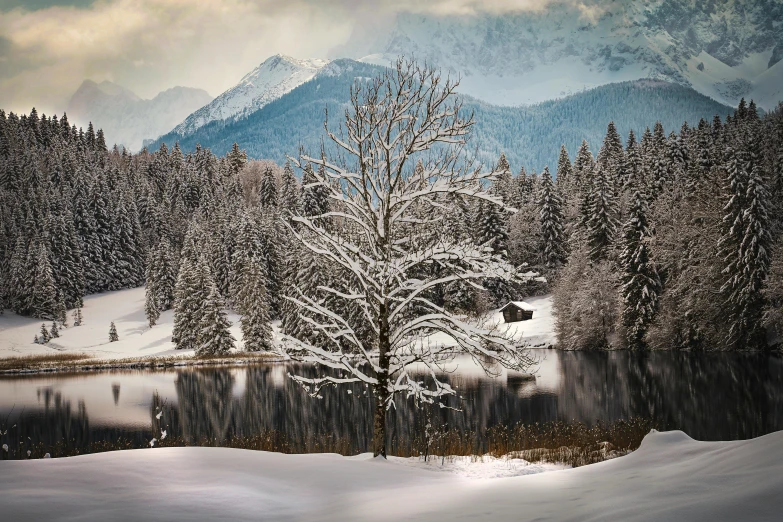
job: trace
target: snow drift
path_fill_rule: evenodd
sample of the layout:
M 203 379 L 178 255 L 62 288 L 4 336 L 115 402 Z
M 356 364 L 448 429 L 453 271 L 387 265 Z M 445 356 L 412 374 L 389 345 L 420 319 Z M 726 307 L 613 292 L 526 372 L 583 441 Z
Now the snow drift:
M 776 520 L 783 507 L 783 431 L 751 440 L 727 442 L 696 442 L 680 431 L 649 434 L 637 451 L 625 457 L 581 468 L 508 478 L 472 479 L 403 466 L 362 455 L 351 458 L 328 454 L 290 455 L 221 448 L 174 448 L 137 450 L 50 460 L 1 462 L 0 469 L 6 479 L 0 493 L 4 516 L 10 520 L 320 520 L 628 520 L 632 521 L 655 520 Z

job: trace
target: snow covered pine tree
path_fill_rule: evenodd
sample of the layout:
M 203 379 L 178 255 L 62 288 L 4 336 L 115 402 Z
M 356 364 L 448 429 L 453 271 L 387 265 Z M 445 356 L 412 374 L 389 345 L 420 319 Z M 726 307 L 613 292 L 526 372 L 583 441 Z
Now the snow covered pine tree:
M 374 394 L 373 454 L 386 456 L 386 412 L 400 393 L 418 403 L 440 403 L 443 397 L 456 392 L 441 376 L 442 365 L 458 353 L 470 354 L 489 372 L 489 362 L 524 371 L 532 364 L 530 356 L 507 337 L 482 323 L 449 313 L 426 298 L 427 292 L 457 280 L 478 284 L 485 278 L 515 279 L 515 269 L 487 247 L 432 232 L 440 218 L 418 219 L 416 208 L 439 207 L 447 214 L 458 195 L 502 207 L 500 198 L 483 190 L 482 183 L 496 179 L 496 173 L 480 173 L 464 155 L 465 144 L 474 120 L 462 117 L 460 102 L 451 99 L 458 82 L 444 80 L 434 69 L 419 67 L 416 62 L 400 59 L 395 66 L 370 82 L 357 82 L 351 90 L 351 100 L 342 131 L 325 130 L 343 159 L 300 157 L 295 163 L 301 169 L 307 162 L 320 167 L 313 175 L 315 184 L 328 191 L 333 207 L 319 216 L 293 215 L 291 232 L 306 250 L 341 267 L 348 276 L 339 290 L 333 287 L 322 288 L 334 298 L 318 301 L 294 285 L 292 299 L 304 319 L 329 342 L 325 345 L 316 345 L 285 335 L 281 349 L 295 359 L 320 365 L 327 370 L 320 377 L 291 376 L 316 398 L 324 387 L 363 382 Z M 372 330 L 371 342 L 354 328 L 355 320 L 339 311 L 355 308 Z M 422 367 L 429 373 L 424 380 L 419 372 Z M 437 264 L 440 270 L 421 270 Z M 417 365 L 416 375 L 409 373 L 413 364 Z M 418 159 L 424 168 L 415 168 Z

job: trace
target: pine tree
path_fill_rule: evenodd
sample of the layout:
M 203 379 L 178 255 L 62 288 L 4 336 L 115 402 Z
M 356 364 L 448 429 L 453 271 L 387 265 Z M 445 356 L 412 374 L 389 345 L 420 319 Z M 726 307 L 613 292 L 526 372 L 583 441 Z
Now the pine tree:
M 51 338 L 60 338 L 59 331 L 57 324 L 54 322 L 53 322 L 50 329 L 50 334 Z
M 39 240 L 31 252 L 32 256 L 32 289 L 29 298 L 29 305 L 25 307 L 25 313 L 33 317 L 48 319 L 55 319 L 58 311 L 58 306 L 57 291 L 53 274 L 52 268 L 49 261 L 49 253 L 44 242 Z
M 228 353 L 234 346 L 234 339 L 229 330 L 230 324 L 223 310 L 223 302 L 216 285 L 212 282 L 208 294 L 201 307 L 201 316 L 198 325 L 198 332 L 196 352 L 196 356 L 211 355 L 220 355 Z
M 236 175 L 240 172 L 247 162 L 247 154 L 244 150 L 240 150 L 238 144 L 235 142 L 232 147 L 232 150 L 228 153 L 227 157 L 229 165 L 230 173 L 232 175 Z
M 495 169 L 497 176 L 493 184 L 493 192 L 502 199 L 505 205 L 512 205 L 514 200 L 513 179 L 511 169 L 504 153 L 501 153 Z
M 110 325 L 109 336 L 109 342 L 114 342 L 119 341 L 119 339 L 116 327 L 114 322 L 112 321 Z
M 300 207 L 300 189 L 293 171 L 290 161 L 286 161 L 283 171 L 281 182 L 280 199 L 280 207 L 283 212 L 288 212 L 295 213 L 299 211 Z
M 565 145 L 561 145 L 561 146 L 556 175 L 556 181 L 558 189 L 562 192 L 568 192 L 572 188 L 571 186 L 573 182 L 572 177 L 572 172 L 573 168 Z
M 645 197 L 639 185 L 633 195 L 629 221 L 624 224 L 624 242 L 620 260 L 623 270 L 621 293 L 623 300 L 622 320 L 626 330 L 626 340 L 631 349 L 642 349 L 645 345 L 645 336 L 656 315 L 659 299 L 662 289 L 661 281 L 655 265 L 649 258 L 647 241 L 651 234 L 647 222 Z
M 148 278 L 148 282 L 145 293 L 145 314 L 150 328 L 152 328 L 157 322 L 160 316 L 160 307 L 158 301 L 158 297 L 154 287 L 150 287 Z
M 597 163 L 595 175 L 592 181 L 589 196 L 589 213 L 586 220 L 587 238 L 590 249 L 590 256 L 594 261 L 608 258 L 613 245 L 616 229 L 618 225 L 617 216 L 617 203 L 614 192 L 614 185 L 608 177 L 606 170 Z
M 77 308 L 73 313 L 73 322 L 74 326 L 80 326 L 83 324 L 83 320 L 81 308 Z
M 277 186 L 274 174 L 271 168 L 266 168 L 261 179 L 261 184 L 259 190 L 259 204 L 265 212 L 275 211 L 278 207 L 278 195 Z
M 183 258 L 180 268 L 175 292 L 174 313 L 174 325 L 172 333 L 172 341 L 177 345 L 177 349 L 197 349 L 199 345 L 198 338 L 201 318 L 204 312 L 202 308 L 206 300 L 209 287 L 207 286 L 208 270 L 204 261 L 200 259 L 194 262 L 191 258 Z
M 545 167 L 542 177 L 542 184 L 541 197 L 539 203 L 539 209 L 542 232 L 542 243 L 544 260 L 549 267 L 556 267 L 562 264 L 567 258 L 565 251 L 565 239 L 563 229 L 562 201 L 552 180 L 549 168 Z
M 749 135 L 736 151 L 728 150 L 727 184 L 725 189 L 729 198 L 724 210 L 724 233 L 719 243 L 725 266 L 723 273 L 726 278 L 721 290 L 726 297 L 731 323 L 729 345 L 739 349 L 753 349 L 767 346 L 761 320 L 764 302 L 762 290 L 769 270 L 770 263 L 768 254 L 771 243 L 768 210 L 768 195 L 761 172 L 756 145 Z
M 272 349 L 272 332 L 269 320 L 269 309 L 264 275 L 257 263 L 252 263 L 250 267 L 245 286 L 239 298 L 239 304 L 244 345 L 245 351 L 260 351 Z
M 42 323 L 40 331 L 40 340 L 41 344 L 46 344 L 50 341 L 51 337 L 49 330 L 47 330 L 46 325 Z

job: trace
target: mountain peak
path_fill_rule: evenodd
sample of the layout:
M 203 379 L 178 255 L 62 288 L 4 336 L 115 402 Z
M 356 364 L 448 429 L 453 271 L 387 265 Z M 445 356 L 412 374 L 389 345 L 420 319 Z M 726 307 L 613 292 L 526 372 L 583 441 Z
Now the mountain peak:
M 190 115 L 173 130 L 181 136 L 193 133 L 199 128 L 215 120 L 224 120 L 240 118 L 263 107 L 270 102 L 279 98 L 315 76 L 330 61 L 318 59 L 298 59 L 286 55 L 278 54 L 268 58 L 247 74 L 235 85 L 220 95 L 211 102 Z

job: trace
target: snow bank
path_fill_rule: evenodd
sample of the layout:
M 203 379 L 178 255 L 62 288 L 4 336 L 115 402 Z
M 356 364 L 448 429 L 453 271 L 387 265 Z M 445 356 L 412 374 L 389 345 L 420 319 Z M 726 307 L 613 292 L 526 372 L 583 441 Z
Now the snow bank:
M 0 462 L 0 472 L 6 477 L 0 495 L 4 517 L 10 520 L 330 520 L 574 520 L 665 520 L 670 521 L 777 520 L 783 507 L 783 431 L 752 440 L 728 442 L 695 442 L 681 432 L 652 433 L 646 437 L 640 449 L 628 456 L 585 467 L 510 478 L 476 479 L 404 466 L 363 455 L 350 458 L 333 455 L 289 455 L 222 448 L 173 448 L 136 450 L 49 460 Z

